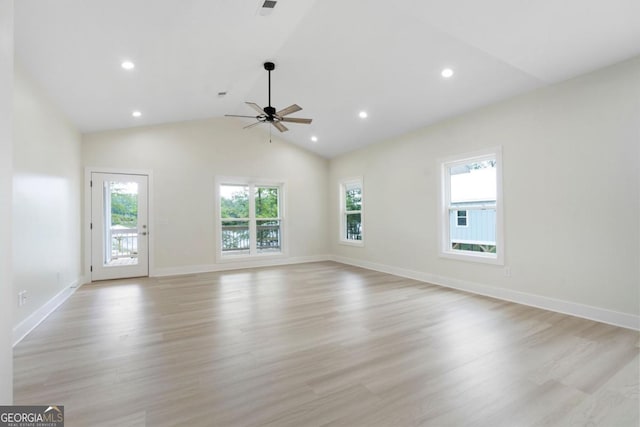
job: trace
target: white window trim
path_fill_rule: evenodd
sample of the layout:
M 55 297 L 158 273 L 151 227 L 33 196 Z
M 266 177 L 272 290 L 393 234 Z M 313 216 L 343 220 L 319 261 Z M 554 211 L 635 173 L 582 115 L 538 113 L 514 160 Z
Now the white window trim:
M 225 176 L 215 177 L 215 211 L 216 231 L 215 235 L 216 261 L 219 263 L 244 261 L 260 259 L 281 258 L 288 256 L 288 246 L 286 216 L 286 184 L 284 180 L 263 179 L 259 178 Z M 249 208 L 249 215 L 250 254 L 222 254 L 222 225 L 220 195 L 220 185 L 245 185 L 250 187 Z M 264 220 L 269 218 L 255 218 L 255 200 L 250 189 L 258 186 L 271 187 L 277 187 L 280 189 L 279 194 L 279 202 L 281 249 L 280 253 L 257 253 L 256 242 L 257 233 L 256 228 L 256 220 Z
M 504 240 L 503 197 L 502 147 L 492 147 L 484 150 L 446 157 L 438 160 L 438 166 L 440 173 L 439 185 L 440 195 L 438 228 L 439 240 L 439 256 L 444 258 L 499 265 L 504 265 L 504 255 L 505 251 Z M 446 172 L 449 167 L 468 163 L 472 161 L 481 161 L 488 159 L 496 159 L 496 254 L 490 254 L 456 251 L 449 247 L 450 226 L 449 213 L 450 189 L 450 175 Z M 465 207 L 467 211 L 474 208 Z
M 360 175 L 359 177 L 351 177 L 340 180 L 339 185 L 339 219 L 338 242 L 343 245 L 360 247 L 364 247 L 365 233 L 365 216 L 364 212 L 365 208 L 365 192 L 363 179 Z M 360 213 L 361 217 L 362 230 L 361 232 L 362 240 L 350 240 L 345 238 L 344 231 L 346 228 L 346 214 Z M 360 211 L 346 211 L 345 206 L 346 203 L 345 196 L 346 187 L 351 184 L 356 184 L 360 186 L 362 194 L 361 207 Z

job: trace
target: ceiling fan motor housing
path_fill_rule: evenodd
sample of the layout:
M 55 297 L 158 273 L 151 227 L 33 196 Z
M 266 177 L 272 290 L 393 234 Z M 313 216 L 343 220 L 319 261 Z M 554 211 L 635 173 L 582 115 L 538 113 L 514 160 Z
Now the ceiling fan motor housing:
M 265 107 L 264 106 L 264 111 L 267 116 L 267 120 L 272 121 L 276 111 L 275 107 L 269 106 Z

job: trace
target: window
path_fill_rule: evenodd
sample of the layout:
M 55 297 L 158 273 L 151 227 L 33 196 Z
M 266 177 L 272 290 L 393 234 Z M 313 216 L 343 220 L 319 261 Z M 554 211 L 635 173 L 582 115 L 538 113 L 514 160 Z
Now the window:
M 340 185 L 340 204 L 341 208 L 340 235 L 340 241 L 344 243 L 362 245 L 363 241 L 363 190 L 362 179 L 351 179 L 342 181 Z
M 282 185 L 267 185 L 236 183 L 224 183 L 219 185 L 219 196 L 220 252 L 223 257 L 246 256 L 282 253 L 282 222 L 281 207 Z
M 458 210 L 457 213 L 457 226 L 460 227 L 467 227 L 468 225 L 468 219 L 467 210 Z
M 453 158 L 441 162 L 442 180 L 442 196 L 440 227 L 441 231 L 440 254 L 447 257 L 493 263 L 502 264 L 504 250 L 502 239 L 501 149 L 494 149 Z

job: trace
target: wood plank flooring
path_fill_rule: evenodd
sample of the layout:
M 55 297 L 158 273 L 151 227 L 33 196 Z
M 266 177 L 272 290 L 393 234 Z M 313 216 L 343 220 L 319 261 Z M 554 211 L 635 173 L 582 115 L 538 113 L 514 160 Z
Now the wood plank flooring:
M 640 426 L 639 367 L 640 342 L 638 332 L 330 262 L 163 278 L 130 279 L 85 285 L 14 349 L 15 404 L 65 404 L 66 426 L 297 426 Z

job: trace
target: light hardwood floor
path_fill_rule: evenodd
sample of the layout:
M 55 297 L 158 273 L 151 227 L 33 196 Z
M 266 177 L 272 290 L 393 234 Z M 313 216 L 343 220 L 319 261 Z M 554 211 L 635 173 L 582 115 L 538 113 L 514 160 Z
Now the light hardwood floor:
M 15 348 L 15 404 L 65 404 L 66 426 L 398 426 L 639 426 L 639 333 L 629 330 L 339 264 L 327 262 L 166 278 L 129 279 L 85 285 Z

